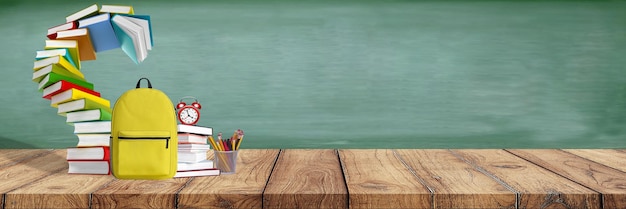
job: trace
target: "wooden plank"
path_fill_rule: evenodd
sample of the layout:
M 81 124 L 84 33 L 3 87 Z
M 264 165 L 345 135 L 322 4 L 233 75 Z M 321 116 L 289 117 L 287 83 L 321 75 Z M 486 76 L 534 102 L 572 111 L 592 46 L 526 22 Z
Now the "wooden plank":
M 496 180 L 476 169 L 457 157 L 447 150 L 436 149 L 422 150 L 409 150 L 401 149 L 396 151 L 401 158 L 434 193 L 434 208 L 515 208 L 516 198 L 516 194 Z
M 517 149 L 508 151 L 518 156 L 560 175 L 601 193 L 603 196 L 602 200 L 604 208 L 626 208 L 626 173 L 620 171 L 592 161 L 582 158 L 576 155 L 558 150 L 532 149 Z
M 98 190 L 92 194 L 92 208 L 176 208 L 176 193 L 192 178 L 173 178 L 175 179 L 159 180 L 115 180 L 103 188 Z
M 563 150 L 574 154 L 588 159 L 608 166 L 622 171 L 626 173 L 626 158 L 626 154 L 623 150 L 609 149 L 565 149 Z
M 451 150 L 456 154 L 465 159 L 469 162 L 491 174 L 519 192 L 519 198 L 518 203 L 519 208 L 600 208 L 600 195 L 598 193 L 529 162 L 503 150 L 485 149 L 476 150 L 466 149 L 462 150 Z
M 236 173 L 231 175 L 227 175 L 203 177 L 196 177 L 179 192 L 178 197 L 178 208 L 262 208 L 263 192 L 279 152 L 279 149 L 241 149 L 238 154 Z
M 348 200 L 346 187 L 336 150 L 322 149 L 289 149 L 281 151 L 264 193 L 264 197 L 263 208 L 347 208 Z
M 47 152 L 51 152 L 53 150 L 51 149 L 0 149 L 0 168 L 6 166 L 8 166 L 16 164 L 23 160 L 34 157 L 38 156 Z
M 17 164 L 0 169 L 0 192 L 3 196 L 7 193 L 20 187 L 31 183 L 34 181 L 57 172 L 67 167 L 67 164 L 65 158 L 66 150 L 55 150 L 39 156 L 37 157 L 24 160 Z M 0 198 L 0 205 L 6 205 L 11 204 L 3 202 L 4 198 Z
M 432 195 L 428 188 L 421 184 L 411 171 L 405 167 L 402 163 L 395 155 L 393 150 L 372 149 L 351 149 L 347 150 L 339 150 L 340 157 L 349 195 L 349 208 L 353 209 L 362 208 L 370 208 L 381 209 L 388 208 L 392 209 L 411 208 L 432 208 Z
M 115 178 L 110 175 L 86 175 L 68 174 L 66 168 L 50 176 L 46 177 L 26 186 L 17 189 L 6 194 L 6 200 L 9 204 L 5 208 L 90 208 L 90 194 L 111 181 Z

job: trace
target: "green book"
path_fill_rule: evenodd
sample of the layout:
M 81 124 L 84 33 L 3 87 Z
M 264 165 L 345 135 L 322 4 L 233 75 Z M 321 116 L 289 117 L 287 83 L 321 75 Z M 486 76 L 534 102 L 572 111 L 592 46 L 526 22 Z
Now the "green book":
M 93 84 L 86 81 L 81 80 L 66 76 L 52 72 L 46 75 L 39 83 L 38 89 L 40 92 L 44 90 L 42 89 L 57 82 L 61 80 L 65 80 L 67 81 L 86 88 L 91 90 L 95 89 Z
M 32 81 L 39 83 L 45 76 L 46 75 L 50 73 L 54 73 L 65 76 L 80 80 L 85 80 L 85 79 L 69 71 L 63 67 L 57 64 L 51 64 L 38 70 L 33 72 L 33 76 Z
M 108 108 L 99 108 L 95 109 L 88 109 L 71 112 L 66 113 L 66 122 L 68 123 L 83 122 L 89 121 L 106 120 L 111 120 L 111 110 Z

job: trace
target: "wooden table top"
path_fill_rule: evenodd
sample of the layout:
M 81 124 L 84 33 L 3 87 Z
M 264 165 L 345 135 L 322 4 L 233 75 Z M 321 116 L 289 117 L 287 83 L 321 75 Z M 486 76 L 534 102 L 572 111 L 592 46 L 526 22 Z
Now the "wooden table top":
M 179 178 L 164 180 L 118 180 L 110 175 L 85 175 L 67 174 L 66 149 L 0 149 L 0 202 L 1 208 L 395 208 L 626 208 L 626 150 L 620 149 L 390 149 L 242 149 L 239 154 L 236 174 L 231 175 Z

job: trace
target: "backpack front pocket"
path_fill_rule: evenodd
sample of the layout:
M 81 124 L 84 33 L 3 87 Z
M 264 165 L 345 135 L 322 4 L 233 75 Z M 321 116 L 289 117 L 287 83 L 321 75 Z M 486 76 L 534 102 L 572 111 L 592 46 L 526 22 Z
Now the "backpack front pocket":
M 170 140 L 171 139 L 170 132 L 166 131 L 119 131 L 118 136 L 118 146 L 117 155 L 118 164 L 117 173 L 122 176 L 149 176 L 168 175 L 171 171 L 171 162 L 173 159 L 171 155 Z

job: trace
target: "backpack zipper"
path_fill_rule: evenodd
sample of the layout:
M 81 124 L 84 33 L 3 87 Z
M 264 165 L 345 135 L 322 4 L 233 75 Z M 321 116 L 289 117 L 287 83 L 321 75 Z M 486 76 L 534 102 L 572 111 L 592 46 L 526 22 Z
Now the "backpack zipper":
M 118 139 L 131 140 L 166 140 L 166 144 L 165 148 L 168 149 L 169 147 L 169 141 L 171 137 L 119 137 L 118 135 Z

